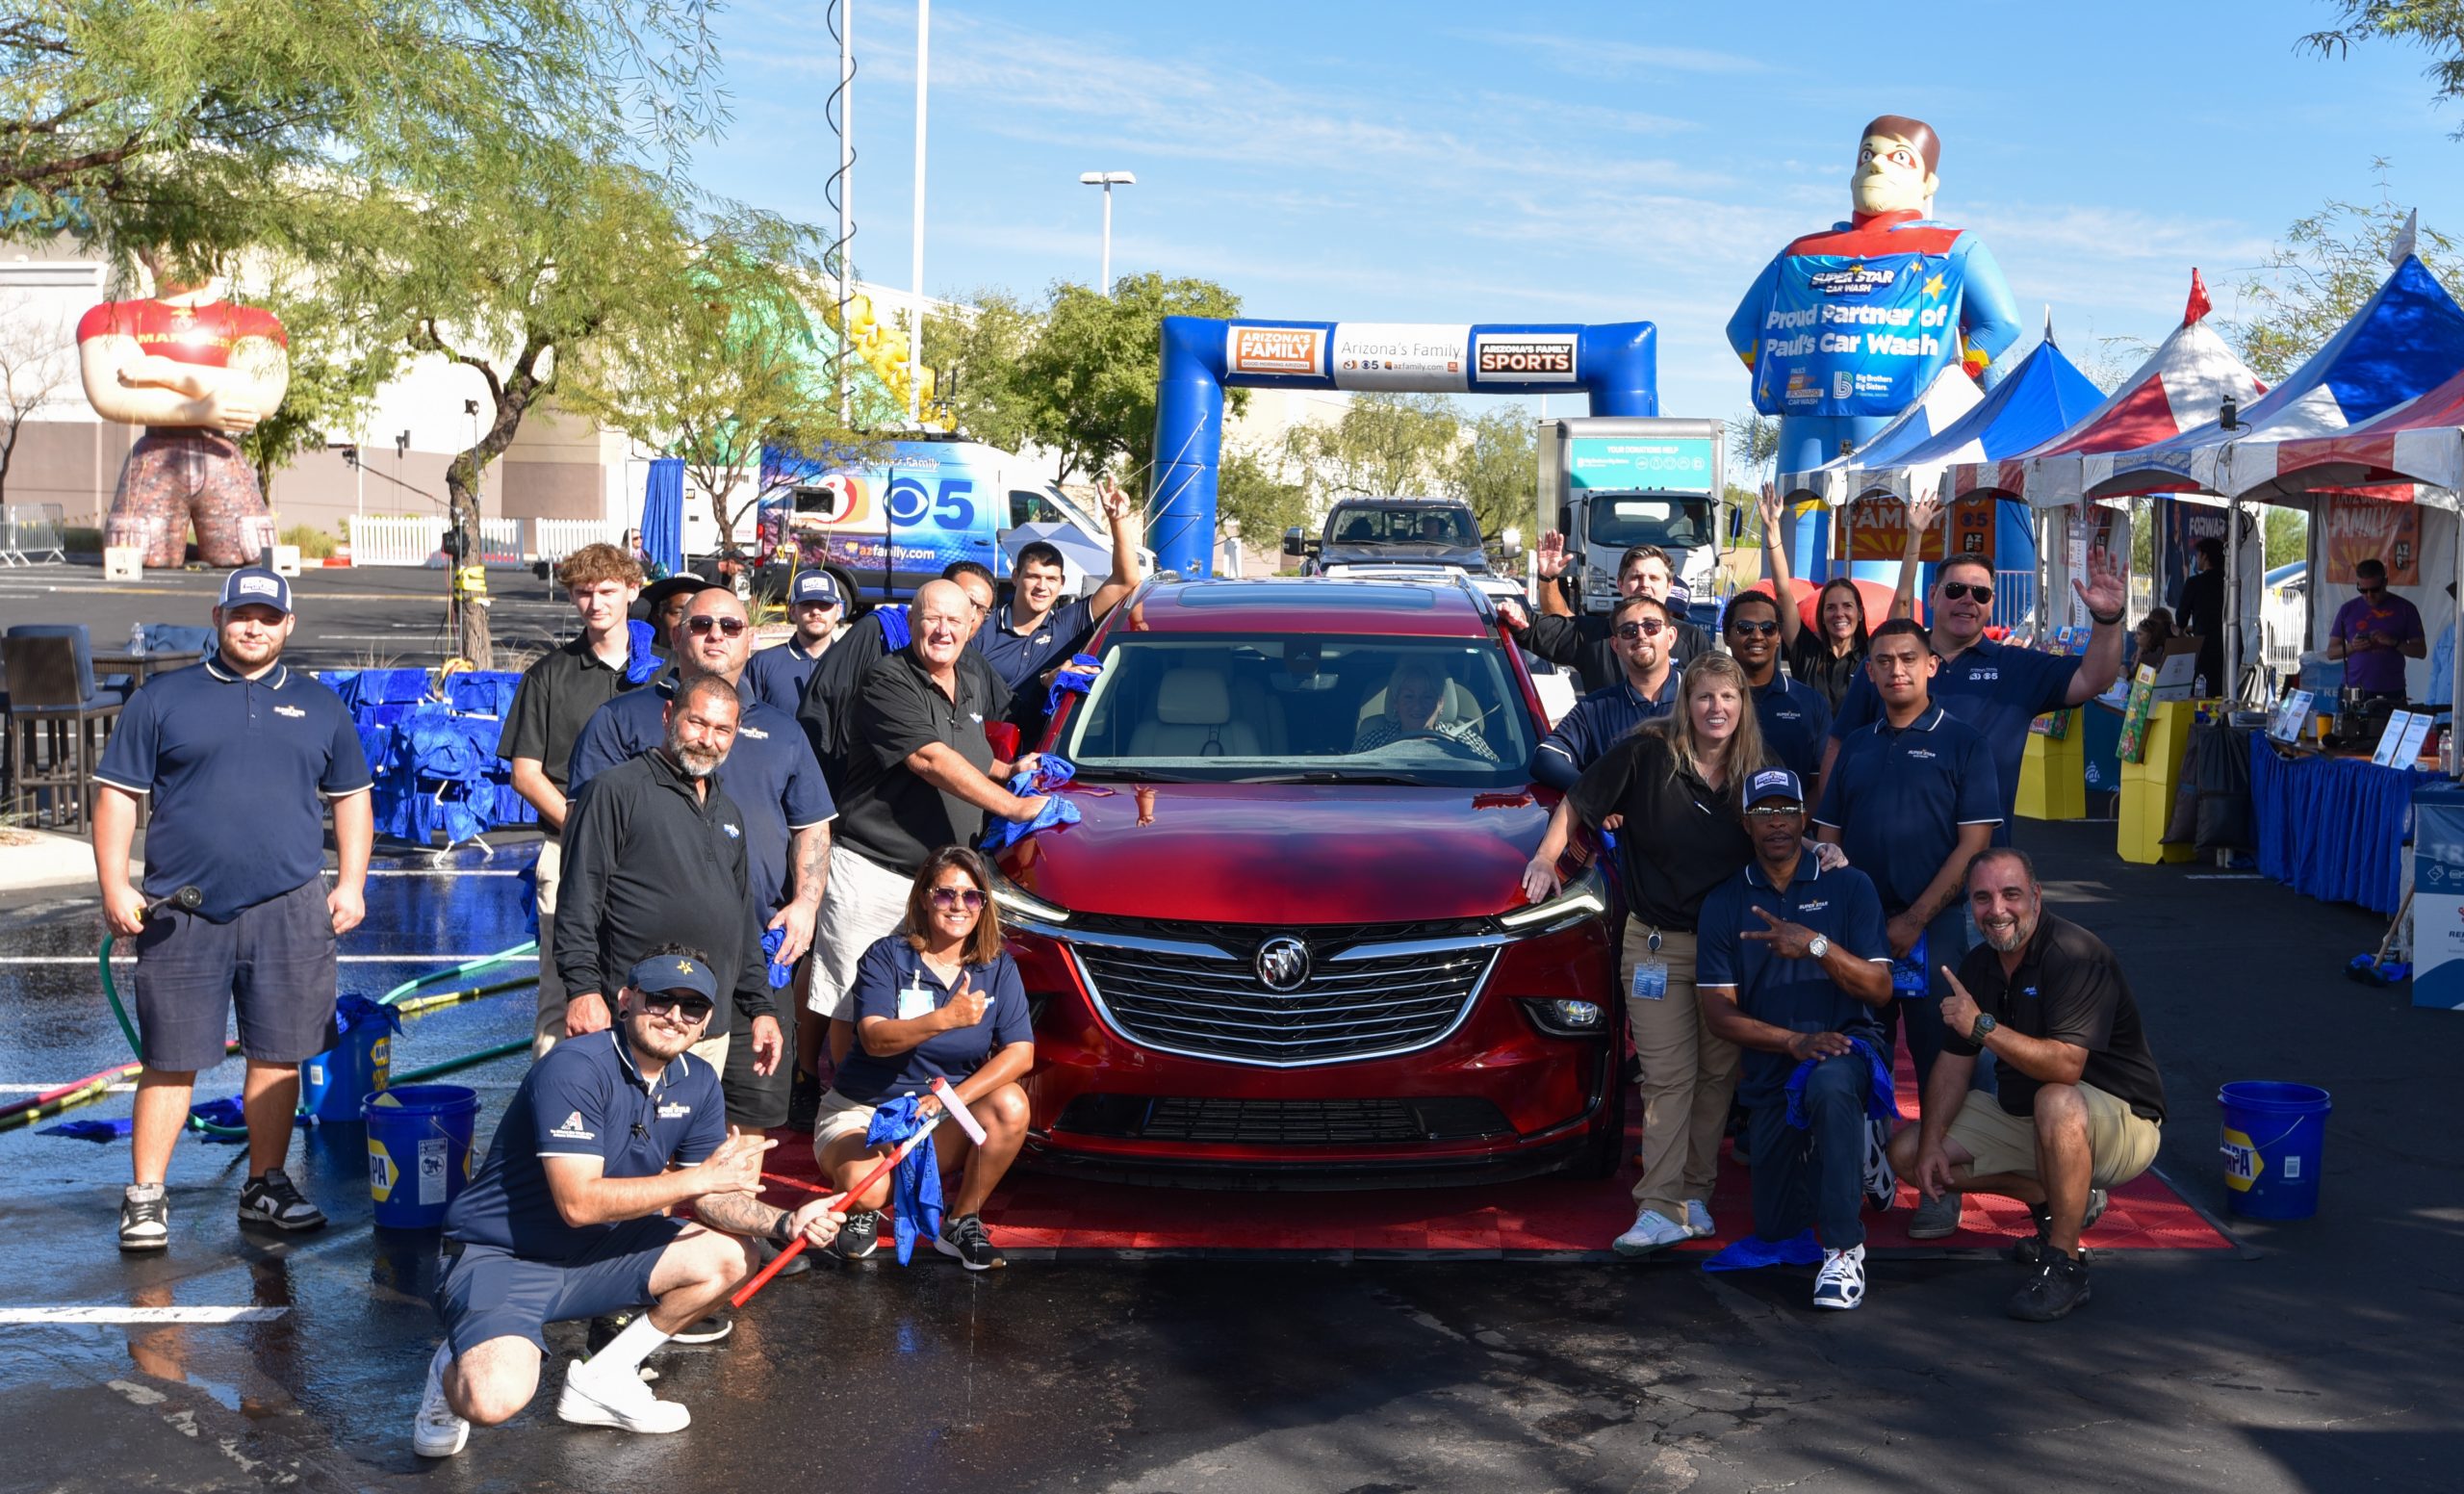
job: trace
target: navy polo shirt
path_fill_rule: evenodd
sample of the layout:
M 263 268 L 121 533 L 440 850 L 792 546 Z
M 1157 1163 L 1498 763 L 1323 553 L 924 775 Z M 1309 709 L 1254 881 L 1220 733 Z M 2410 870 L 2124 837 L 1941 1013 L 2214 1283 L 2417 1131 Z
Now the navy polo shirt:
M 1769 684 L 1750 688 L 1767 754 L 1809 783 L 1819 771 L 1821 748 L 1830 728 L 1831 712 L 1820 692 L 1775 668 Z
M 1621 673 L 1615 683 L 1582 697 L 1536 749 L 1530 770 L 1534 779 L 1544 785 L 1567 790 L 1613 744 L 1646 721 L 1668 713 L 1675 706 L 1681 688 L 1681 671 L 1670 668 L 1657 694 L 1647 697 Z
M 1097 621 L 1087 599 L 1082 598 L 1057 605 L 1036 628 L 1024 633 L 1015 631 L 1011 602 L 997 605 L 973 640 L 996 675 L 1011 691 L 1019 690 L 1039 675 L 1068 658 L 1092 631 Z
M 129 698 L 111 734 L 94 777 L 105 784 L 152 800 L 145 842 L 143 891 L 157 898 L 192 884 L 205 895 L 196 914 L 218 924 L 321 876 L 326 801 L 369 790 L 372 782 L 350 713 L 331 688 L 279 661 L 254 681 L 227 670 L 217 656 L 194 667 L 155 676 Z
M 1005 1045 L 1033 1042 L 1032 1019 L 1017 968 L 1006 950 L 988 965 L 963 966 L 961 975 L 989 1001 L 984 1018 L 972 1026 L 937 1034 L 906 1053 L 877 1057 L 865 1051 L 860 1040 L 838 1066 L 834 1088 L 843 1096 L 869 1105 L 899 1095 L 923 1092 L 936 1076 L 957 1084 L 972 1074 Z M 932 1011 L 947 1005 L 958 982 L 943 983 L 901 934 L 877 940 L 860 958 L 852 987 L 858 1026 L 867 1017 L 901 1019 L 901 991 L 920 992 L 908 1000 L 918 1005 L 928 997 Z M 922 1015 L 911 1007 L 908 1016 Z
M 742 813 L 753 892 L 764 914 L 784 904 L 790 886 L 790 844 L 794 831 L 831 821 L 838 812 L 808 739 L 792 714 L 741 694 L 745 696 L 737 732 L 725 762 L 726 789 Z M 665 732 L 663 714 L 676 683 L 673 676 L 663 676 L 652 689 L 630 691 L 614 698 L 595 713 L 577 738 L 568 771 L 568 794 L 578 795 L 593 777 L 663 742 Z
M 1784 891 L 1775 889 L 1758 863 L 1751 863 L 1707 896 L 1698 920 L 1697 989 L 1728 988 L 1743 1015 L 1795 1033 L 1841 1032 L 1881 1045 L 1880 1013 L 1838 987 L 1812 958 L 1781 958 L 1767 940 L 1740 939 L 1741 932 L 1769 929 L 1753 908 L 1809 929 L 1846 952 L 1886 965 L 1890 954 L 1880 897 L 1870 878 L 1853 865 L 1823 872 L 1811 851 L 1806 851 Z M 1783 1053 L 1744 1049 L 1738 1098 L 1751 1107 L 1778 1103 L 1797 1061 Z
M 564 1222 L 549 1190 L 543 1158 L 563 1156 L 600 1159 L 604 1178 L 646 1178 L 706 1160 L 727 1138 L 725 1108 L 719 1077 L 710 1066 L 684 1052 L 666 1063 L 655 1081 L 646 1081 L 619 1027 L 558 1044 L 528 1070 L 503 1114 L 482 1165 L 448 1209 L 442 1231 L 447 1239 L 505 1249 L 520 1257 L 553 1262 L 576 1260 L 617 1227 L 616 1223 L 574 1227 Z
M 800 708 L 807 684 L 821 657 L 821 652 L 807 653 L 792 635 L 785 642 L 753 652 L 739 682 L 743 694 L 792 716 Z
M 1929 685 L 1929 698 L 1986 737 L 1995 769 L 2000 819 L 1992 843 L 2006 845 L 2030 723 L 2039 715 L 2066 708 L 2068 689 L 2080 664 L 2079 658 L 1981 640 L 1943 662 Z M 1840 740 L 1881 717 L 1880 701 L 1865 671 L 1859 669 L 1829 734 Z
M 1876 721 L 1845 737 L 1824 788 L 1814 822 L 1840 830 L 1842 846 L 1852 863 L 1875 880 L 1886 914 L 1905 912 L 1922 894 L 1956 848 L 1962 825 L 1998 823 L 2002 811 L 1992 760 L 1983 735 L 1938 705 L 1931 705 L 1906 728 L 1893 730 L 1886 719 Z

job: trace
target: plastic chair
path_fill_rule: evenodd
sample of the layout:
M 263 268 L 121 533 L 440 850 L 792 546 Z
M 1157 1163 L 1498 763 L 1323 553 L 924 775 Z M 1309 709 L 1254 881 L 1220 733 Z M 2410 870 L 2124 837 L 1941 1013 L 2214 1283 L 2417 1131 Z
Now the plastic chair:
M 90 827 L 92 774 L 124 698 L 116 692 L 96 688 L 86 630 L 83 625 L 19 625 L 1 641 L 8 689 L 7 775 L 12 811 L 25 823 L 41 823 L 47 809 L 53 828 L 84 835 Z

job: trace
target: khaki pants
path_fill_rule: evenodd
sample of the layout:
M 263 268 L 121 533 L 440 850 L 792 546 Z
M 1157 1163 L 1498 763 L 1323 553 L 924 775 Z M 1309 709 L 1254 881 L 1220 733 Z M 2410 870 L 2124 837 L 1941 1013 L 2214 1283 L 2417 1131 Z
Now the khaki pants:
M 1738 1077 L 1739 1059 L 1736 1045 L 1712 1036 L 1703 1024 L 1695 986 L 1696 940 L 1692 933 L 1662 932 L 1656 955 L 1647 947 L 1651 927 L 1630 918 L 1620 954 L 1620 979 L 1627 993 L 1630 1027 L 1641 1067 L 1643 1098 L 1642 1176 L 1631 1192 L 1636 1203 L 1682 1225 L 1685 1200 L 1708 1201 L 1716 1180 L 1719 1149 Z M 1641 960 L 1660 958 L 1668 965 L 1667 992 L 1659 1000 L 1633 997 L 1633 973 Z
M 708 1063 L 714 1073 L 724 1076 L 733 1033 L 730 1032 L 693 1044 L 689 1050 L 691 1056 Z

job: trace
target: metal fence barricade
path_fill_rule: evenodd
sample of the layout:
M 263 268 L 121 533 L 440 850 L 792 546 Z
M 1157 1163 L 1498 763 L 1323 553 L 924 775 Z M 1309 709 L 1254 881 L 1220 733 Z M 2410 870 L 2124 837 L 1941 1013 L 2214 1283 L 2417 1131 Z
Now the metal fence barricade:
M 0 510 L 0 565 L 15 567 L 49 562 L 64 562 L 64 509 L 60 504 L 11 504 Z

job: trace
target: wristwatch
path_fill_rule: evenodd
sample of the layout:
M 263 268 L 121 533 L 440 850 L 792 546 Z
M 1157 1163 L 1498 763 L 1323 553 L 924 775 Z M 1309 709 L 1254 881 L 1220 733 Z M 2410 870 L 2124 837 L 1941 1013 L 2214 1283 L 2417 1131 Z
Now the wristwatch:
M 1819 962 L 1826 956 L 1831 946 L 1827 937 L 1817 934 L 1808 944 L 1808 958 Z
M 1986 1039 L 1998 1025 L 1995 1018 L 1989 1013 L 1980 1012 L 1969 1032 L 1969 1041 L 1982 1044 Z

